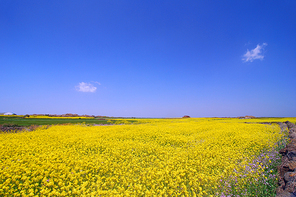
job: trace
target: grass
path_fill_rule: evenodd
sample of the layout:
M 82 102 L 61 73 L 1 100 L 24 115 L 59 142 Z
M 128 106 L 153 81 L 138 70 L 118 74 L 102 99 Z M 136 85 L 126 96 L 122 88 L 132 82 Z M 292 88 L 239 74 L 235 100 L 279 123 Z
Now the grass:
M 108 119 L 101 119 L 103 118 L 93 119 L 68 119 L 64 118 L 58 119 L 36 118 L 32 118 L 12 117 L 8 117 L 0 116 L 0 125 L 8 125 L 23 126 L 28 127 L 26 126 L 37 125 L 49 125 L 64 124 L 68 123 L 73 124 L 78 124 L 82 123 L 89 124 L 112 124 L 113 122 L 112 120 Z

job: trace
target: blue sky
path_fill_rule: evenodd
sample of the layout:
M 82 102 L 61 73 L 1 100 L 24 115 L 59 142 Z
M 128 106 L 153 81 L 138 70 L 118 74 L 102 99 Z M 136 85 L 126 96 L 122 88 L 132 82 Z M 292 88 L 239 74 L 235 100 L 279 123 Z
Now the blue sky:
M 186 114 L 195 117 L 221 117 L 250 115 L 259 116 L 296 117 L 296 1 L 285 0 L 281 1 L 236 0 L 180 1 L 137 1 L 123 0 L 81 1 L 4 1 L 0 1 L 0 112 L 13 112 L 17 114 L 47 113 L 54 114 L 73 113 L 95 115 L 134 117 L 181 117 Z

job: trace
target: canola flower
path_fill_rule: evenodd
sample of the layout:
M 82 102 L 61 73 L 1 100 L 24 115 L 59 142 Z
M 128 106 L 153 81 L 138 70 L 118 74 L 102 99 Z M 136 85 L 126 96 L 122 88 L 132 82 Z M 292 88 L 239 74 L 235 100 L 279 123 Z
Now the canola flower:
M 11 133 L 4 133 L 0 135 L 0 196 L 235 196 L 245 196 L 252 195 L 248 185 L 262 179 L 262 175 L 267 176 L 275 172 L 266 168 L 275 149 L 287 134 L 286 132 L 280 132 L 280 127 L 275 124 L 269 125 L 252 123 L 246 124 L 235 119 L 221 119 L 197 118 L 195 119 L 136 119 L 136 124 L 103 126 L 65 125 L 39 128 L 33 132 Z M 119 124 L 131 122 L 119 120 Z
M 13 117 L 23 117 L 23 115 L 0 115 L 0 117 L 8 118 Z

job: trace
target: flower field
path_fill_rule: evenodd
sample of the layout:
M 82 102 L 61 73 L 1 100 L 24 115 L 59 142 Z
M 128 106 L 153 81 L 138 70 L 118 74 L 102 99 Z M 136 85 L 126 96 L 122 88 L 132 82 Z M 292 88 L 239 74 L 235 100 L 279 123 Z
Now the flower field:
M 0 133 L 0 196 L 221 196 L 272 196 L 276 181 L 275 176 L 275 166 L 279 160 L 279 155 L 275 152 L 284 142 L 288 132 L 282 132 L 278 124 L 256 124 L 251 119 L 249 125 L 238 119 L 189 118 L 191 119 L 137 119 L 136 124 L 124 124 L 125 120 L 119 120 L 120 125 L 103 126 L 67 125 L 44 127 L 31 132 L 11 133 Z

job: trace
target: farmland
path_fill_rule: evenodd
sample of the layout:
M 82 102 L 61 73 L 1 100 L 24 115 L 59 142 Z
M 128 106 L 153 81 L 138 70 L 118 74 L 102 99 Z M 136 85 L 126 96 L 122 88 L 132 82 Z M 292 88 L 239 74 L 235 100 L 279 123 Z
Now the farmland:
M 22 116 L 14 116 L 16 115 L 8 116 L 0 115 L 0 125 L 9 125 L 20 126 L 41 125 L 46 125 L 63 124 L 68 123 L 73 124 L 77 123 L 96 124 L 107 124 L 108 118 L 103 118 L 83 117 L 58 117 L 38 116 L 32 116 L 28 117 Z
M 111 119 L 105 121 L 111 126 L 94 126 L 82 122 L 92 121 L 87 119 L 67 125 L 56 125 L 49 127 L 42 126 L 31 132 L 5 133 L 0 134 L 0 196 L 142 196 L 252 196 L 274 196 L 276 184 L 276 165 L 281 161 L 277 151 L 286 144 L 287 130 L 282 130 L 275 122 L 290 121 L 296 123 L 296 118 L 270 118 L 254 119 L 218 118 L 191 118 L 189 119 Z

